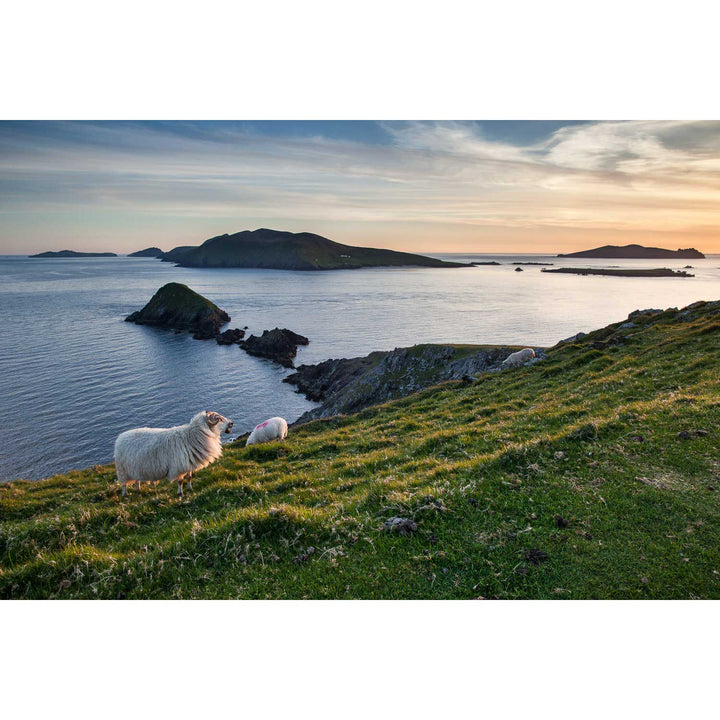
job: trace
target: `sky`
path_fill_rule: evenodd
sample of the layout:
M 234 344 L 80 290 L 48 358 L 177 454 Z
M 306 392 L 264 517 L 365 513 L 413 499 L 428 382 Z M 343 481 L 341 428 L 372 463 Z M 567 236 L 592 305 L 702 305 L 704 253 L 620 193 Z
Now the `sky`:
M 641 121 L 215 121 L 10 121 L 0 122 L 0 254 L 21 254 L 63 249 L 125 253 L 152 246 L 167 250 L 180 245 L 196 245 L 215 235 L 259 228 L 314 232 L 341 243 L 427 253 L 570 252 L 600 245 L 637 243 L 672 248 L 695 247 L 706 253 L 720 252 L 720 121 Z

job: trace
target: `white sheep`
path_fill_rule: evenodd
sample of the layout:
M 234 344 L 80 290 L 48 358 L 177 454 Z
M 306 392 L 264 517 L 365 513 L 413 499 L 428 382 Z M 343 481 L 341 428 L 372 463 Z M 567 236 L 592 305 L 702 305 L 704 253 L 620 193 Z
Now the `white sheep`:
M 503 361 L 502 366 L 504 368 L 521 366 L 535 357 L 535 351 L 531 348 L 525 348 L 511 354 Z
M 183 495 L 183 481 L 187 477 L 189 487 L 192 491 L 191 473 L 205 467 L 221 456 L 220 434 L 232 432 L 233 422 L 215 412 L 204 411 L 195 415 L 188 424 L 167 428 L 138 428 L 122 432 L 116 440 L 114 453 L 117 479 L 123 486 L 122 495 L 127 495 L 127 484 L 134 481 L 138 491 L 141 481 L 150 482 L 165 479 L 178 482 L 178 497 Z
M 273 417 L 256 426 L 247 439 L 246 446 L 254 444 L 268 442 L 274 440 L 283 440 L 287 437 L 288 431 L 288 426 L 286 420 L 281 417 Z

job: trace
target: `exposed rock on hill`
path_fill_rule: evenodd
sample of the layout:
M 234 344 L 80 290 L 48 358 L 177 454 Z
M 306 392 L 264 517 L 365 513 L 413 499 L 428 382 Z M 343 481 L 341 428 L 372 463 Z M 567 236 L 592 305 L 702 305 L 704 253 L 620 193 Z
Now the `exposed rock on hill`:
M 217 336 L 220 326 L 229 321 L 230 316 L 209 300 L 194 291 L 185 285 L 178 283 L 168 283 L 159 289 L 144 308 L 129 315 L 125 321 L 143 325 L 151 325 L 176 330 L 193 332 L 196 339 L 212 339 Z
M 309 339 L 286 329 L 276 328 L 272 330 L 266 330 L 260 337 L 252 335 L 248 339 L 241 343 L 241 347 L 251 355 L 269 359 L 289 368 L 293 368 L 293 361 L 296 356 L 298 345 L 309 345 Z
M 499 370 L 504 358 L 520 348 L 510 346 L 425 345 L 374 352 L 367 356 L 349 359 L 331 359 L 315 365 L 303 365 L 282 381 L 294 385 L 309 399 L 324 404 L 303 414 L 297 422 L 302 423 L 313 419 L 356 412 L 366 407 L 405 396 L 442 381 L 457 380 L 482 372 Z M 537 359 L 545 358 L 545 352 L 540 348 L 535 348 Z

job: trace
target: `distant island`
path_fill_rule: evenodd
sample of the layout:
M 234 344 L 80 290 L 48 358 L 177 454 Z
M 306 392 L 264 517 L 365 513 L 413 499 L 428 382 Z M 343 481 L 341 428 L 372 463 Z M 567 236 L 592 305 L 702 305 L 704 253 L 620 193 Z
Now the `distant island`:
M 564 268 L 550 269 L 542 268 L 540 272 L 547 273 L 559 273 L 583 275 L 597 275 L 627 277 L 695 277 L 681 269 L 677 271 L 665 268 L 649 269 L 619 269 L 597 268 Z
M 672 250 L 653 247 L 646 247 L 636 244 L 631 244 L 623 246 L 608 245 L 584 251 L 557 255 L 557 257 L 583 258 L 606 258 L 649 259 L 685 258 L 700 259 L 705 258 L 704 254 L 694 248 Z
M 117 254 L 108 252 L 104 253 L 81 252 L 70 250 L 63 250 L 59 251 L 50 251 L 28 256 L 32 258 L 65 258 L 88 257 L 117 257 Z
M 155 247 L 152 247 L 137 251 L 129 254 L 128 257 L 147 257 L 162 258 L 165 253 L 159 248 Z
M 392 266 L 449 267 L 469 267 L 467 263 L 448 262 L 420 255 L 397 251 L 344 245 L 312 233 L 295 233 L 262 228 L 254 231 L 243 231 L 230 235 L 226 234 L 208 239 L 200 247 L 176 248 L 163 256 L 163 260 L 170 260 L 182 267 L 225 268 L 259 268 L 293 270 L 326 270 Z

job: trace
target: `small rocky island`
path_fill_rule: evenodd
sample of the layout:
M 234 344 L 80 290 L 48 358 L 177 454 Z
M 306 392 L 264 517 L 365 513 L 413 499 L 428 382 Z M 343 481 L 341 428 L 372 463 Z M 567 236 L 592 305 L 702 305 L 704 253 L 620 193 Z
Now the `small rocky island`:
M 636 244 L 631 244 L 624 246 L 608 245 L 584 251 L 566 254 L 560 254 L 556 257 L 585 258 L 617 258 L 640 259 L 668 259 L 673 258 L 682 259 L 686 258 L 701 259 L 705 257 L 703 253 L 693 248 L 673 250 L 654 247 L 647 247 Z
M 473 375 L 483 372 L 499 371 L 503 362 L 508 355 L 518 350 L 517 346 L 461 345 L 424 344 L 390 351 L 377 351 L 366 356 L 348 359 L 332 359 L 313 365 L 302 365 L 282 381 L 293 385 L 310 400 L 324 404 L 303 414 L 296 423 L 303 423 L 314 419 L 357 412 L 367 407 L 405 396 L 441 382 L 451 380 L 474 382 Z M 547 356 L 542 348 L 534 348 L 537 361 Z
M 159 248 L 155 247 L 151 247 L 145 249 L 128 254 L 128 257 L 142 257 L 161 258 L 164 256 L 164 252 Z
M 171 282 L 161 287 L 144 307 L 139 311 L 134 312 L 125 318 L 126 321 L 142 325 L 148 325 L 180 331 L 192 332 L 195 339 L 213 339 L 218 337 L 220 327 L 231 320 L 229 315 L 209 300 L 183 284 Z
M 276 328 L 272 330 L 265 330 L 260 337 L 253 335 L 239 345 L 250 355 L 269 359 L 287 368 L 293 368 L 298 346 L 310 344 L 308 338 L 286 329 Z
M 646 269 L 624 269 L 602 268 L 559 268 L 550 270 L 543 268 L 540 272 L 547 273 L 560 273 L 582 275 L 596 275 L 626 277 L 694 277 L 694 275 L 681 270 L 674 270 L 666 268 Z
M 198 247 L 178 247 L 163 255 L 163 260 L 176 262 L 180 267 L 226 268 L 260 268 L 290 270 L 321 270 L 352 269 L 374 267 L 400 267 L 407 266 L 443 268 L 470 267 L 467 263 L 449 262 L 411 253 L 389 250 L 345 245 L 308 232 L 295 233 L 262 228 L 257 230 L 226 234 L 211 238 Z
M 60 251 L 48 251 L 37 254 L 31 255 L 28 257 L 35 258 L 72 258 L 95 257 L 118 257 L 116 253 L 107 252 L 103 253 L 89 252 L 81 252 L 70 250 L 62 250 Z

